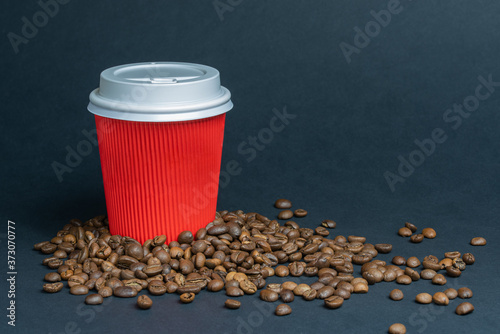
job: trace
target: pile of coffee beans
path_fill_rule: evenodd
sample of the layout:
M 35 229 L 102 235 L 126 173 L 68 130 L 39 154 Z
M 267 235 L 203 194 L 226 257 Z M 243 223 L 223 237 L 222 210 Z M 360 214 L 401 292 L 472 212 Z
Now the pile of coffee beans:
M 302 209 L 293 210 L 290 200 L 280 199 L 275 202 L 275 207 L 284 210 L 278 213 L 278 219 L 285 220 L 284 224 L 257 213 L 246 213 L 240 210 L 217 212 L 214 220 L 193 235 L 190 231 L 181 232 L 176 240 L 167 244 L 166 236 L 160 235 L 141 243 L 127 236 L 111 235 L 106 216 L 98 216 L 83 222 L 74 218 L 50 240 L 35 244 L 34 248 L 49 256 L 41 262 L 54 271 L 46 274 L 43 290 L 48 293 L 58 293 L 67 285 L 71 294 L 86 295 L 85 303 L 92 305 L 102 304 L 107 297 L 136 298 L 137 308 L 148 309 L 153 305 L 152 299 L 142 292 L 147 290 L 150 296 L 178 293 L 181 303 L 191 303 L 202 290 L 214 292 L 223 291 L 231 298 L 258 293 L 263 302 L 283 301 L 275 310 L 277 316 L 291 315 L 292 309 L 289 304 L 299 297 L 307 301 L 321 299 L 327 309 L 338 309 L 353 294 L 366 294 L 372 284 L 394 281 L 399 284 L 411 284 L 421 278 L 440 285 L 446 284 L 446 277 L 440 271 L 451 277 L 457 277 L 476 260 L 470 252 L 462 255 L 458 251 L 446 252 L 443 259 L 430 255 L 421 260 L 416 257 L 395 256 L 390 264 L 376 258 L 379 253 L 385 254 L 392 251 L 392 244 L 383 243 L 374 245 L 366 242 L 366 237 L 353 235 L 331 237 L 330 232 L 337 226 L 334 220 L 325 220 L 315 229 L 300 227 L 298 223 L 290 219 L 294 217 L 301 219 L 307 215 L 307 211 Z M 431 295 L 423 292 L 416 297 L 417 302 L 446 305 L 455 297 L 472 298 L 472 291 L 466 287 L 458 290 L 451 289 Z M 433 228 L 424 228 L 421 234 L 412 234 L 419 229 L 410 222 L 398 231 L 401 236 L 410 237 L 421 235 L 426 238 L 437 237 Z M 266 279 L 271 276 L 286 277 L 318 277 L 313 284 L 289 282 L 267 284 Z M 456 314 L 468 314 L 474 309 L 471 303 L 462 303 L 457 307 Z M 234 299 L 227 299 L 224 306 L 229 309 L 238 309 L 242 303 Z M 404 299 L 402 291 L 395 288 L 389 297 L 396 301 Z M 388 330 L 392 333 L 405 333 L 403 324 L 395 324 Z M 470 244 L 486 245 L 484 238 L 474 238 Z M 361 265 L 361 277 L 355 277 L 354 265 Z M 421 242 L 420 236 L 412 242 Z M 414 268 L 424 267 L 420 272 Z

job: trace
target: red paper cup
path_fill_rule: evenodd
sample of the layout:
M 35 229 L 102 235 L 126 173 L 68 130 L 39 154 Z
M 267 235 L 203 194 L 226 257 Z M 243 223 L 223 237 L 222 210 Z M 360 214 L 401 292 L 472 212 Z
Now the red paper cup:
M 142 63 L 115 67 L 104 71 L 101 75 L 100 88 L 91 93 L 89 109 L 95 116 L 109 224 L 111 233 L 134 238 L 141 243 L 157 235 L 165 234 L 168 241 L 175 240 L 180 232 L 190 230 L 194 233 L 215 218 L 225 119 L 225 113 L 232 108 L 229 91 L 221 86 L 218 71 L 208 66 L 183 63 Z

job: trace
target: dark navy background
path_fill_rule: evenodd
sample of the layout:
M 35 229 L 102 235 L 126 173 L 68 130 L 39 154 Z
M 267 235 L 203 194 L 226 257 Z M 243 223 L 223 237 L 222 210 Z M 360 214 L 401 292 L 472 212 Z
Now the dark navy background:
M 141 332 L 146 331 L 229 333 L 312 332 L 383 333 L 394 322 L 403 322 L 410 333 L 491 333 L 499 331 L 498 247 L 500 148 L 500 45 L 500 2 L 492 0 L 396 1 L 236 1 L 63 1 L 49 18 L 35 0 L 8 1 L 1 12 L 2 120 L 0 224 L 1 253 L 7 254 L 7 220 L 16 222 L 16 328 L 7 325 L 6 255 L 2 257 L 1 311 L 2 332 L 47 333 Z M 106 211 L 97 146 L 91 146 L 91 150 L 60 182 L 52 166 L 54 161 L 64 164 L 68 151 L 86 146 L 84 132 L 95 128 L 94 118 L 86 109 L 89 92 L 98 86 L 100 71 L 115 65 L 144 61 L 182 61 L 211 65 L 220 71 L 223 85 L 230 89 L 235 108 L 227 114 L 222 170 L 230 160 L 238 161 L 241 171 L 220 188 L 218 209 L 256 211 L 273 218 L 279 212 L 271 206 L 276 198 L 285 197 L 311 213 L 298 222 L 313 229 L 325 218 L 335 219 L 339 225 L 332 235 L 365 235 L 371 243 L 393 242 L 393 253 L 377 257 L 389 261 L 394 255 L 441 256 L 447 251 L 473 252 L 478 260 L 457 279 L 450 278 L 444 288 L 423 280 L 402 287 L 390 282 L 371 286 L 368 295 L 354 295 L 338 310 L 325 310 L 322 301 L 294 301 L 292 316 L 278 318 L 271 313 L 276 304 L 259 303 L 257 295 L 243 297 L 240 311 L 224 309 L 225 294 L 201 293 L 191 305 L 180 305 L 175 294 L 155 298 L 152 310 L 143 313 L 135 309 L 135 300 L 108 299 L 101 307 L 83 305 L 84 298 L 64 292 L 48 296 L 41 291 L 46 268 L 40 264 L 44 256 L 32 250 L 33 243 L 50 239 L 70 218 L 87 219 Z M 418 292 L 435 292 L 468 285 L 474 292 L 475 313 L 462 317 L 453 314 L 459 299 L 444 307 L 416 304 L 413 299 Z M 405 221 L 436 229 L 438 238 L 413 245 L 395 234 Z M 443 140 L 429 156 L 416 152 L 416 142 L 430 138 L 435 130 Z M 266 130 L 277 110 L 295 116 L 279 133 Z M 407 162 L 393 192 L 383 174 L 397 175 L 401 159 Z M 389 291 L 397 287 L 403 290 L 406 298 L 399 303 L 388 299 Z M 473 235 L 488 238 L 487 247 L 473 247 L 468 244 Z M 497 82 L 496 86 L 478 88 L 482 100 L 474 97 L 481 78 Z M 452 110 L 465 101 L 473 112 L 460 114 Z M 379 17 L 385 27 L 374 23 L 376 14 L 389 8 L 393 14 Z M 40 27 L 32 31 L 22 27 L 36 19 Z M 258 149 L 250 150 L 251 137 L 260 137 Z M 413 170 L 407 164 L 411 158 L 420 165 Z M 351 55 L 345 58 L 341 46 Z M 358 31 L 367 29 L 370 37 Z

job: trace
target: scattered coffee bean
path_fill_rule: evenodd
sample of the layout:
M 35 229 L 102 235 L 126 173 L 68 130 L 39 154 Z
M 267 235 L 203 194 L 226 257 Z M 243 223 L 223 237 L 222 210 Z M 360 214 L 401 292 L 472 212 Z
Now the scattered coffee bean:
M 433 295 L 432 299 L 435 304 L 440 305 L 447 305 L 449 304 L 449 300 L 446 294 L 442 292 L 437 292 Z
M 289 210 L 282 210 L 278 215 L 278 219 L 285 220 L 287 220 L 293 217 L 293 211 Z
M 436 231 L 432 228 L 424 228 L 422 231 L 422 233 L 425 238 L 432 239 L 436 237 Z
M 184 293 L 180 295 L 180 300 L 181 302 L 186 304 L 187 303 L 191 303 L 195 298 L 195 294 L 190 292 L 186 293 Z
M 70 293 L 74 295 L 84 295 L 88 294 L 89 290 L 87 286 L 83 285 L 75 285 L 70 288 Z
M 275 201 L 274 206 L 279 209 L 290 209 L 292 206 L 292 202 L 286 199 L 279 199 Z
M 117 297 L 124 298 L 129 298 L 134 297 L 138 294 L 137 290 L 132 287 L 128 286 L 117 286 L 113 291 L 113 295 Z
M 457 306 L 456 311 L 455 309 L 456 314 L 461 315 L 465 315 L 470 313 L 474 311 L 474 307 L 471 303 L 467 302 L 463 302 Z
M 462 257 L 462 259 L 466 265 L 470 265 L 474 264 L 475 260 L 475 258 L 473 254 L 469 253 L 465 253 Z
M 288 289 L 282 289 L 280 293 L 280 297 L 284 303 L 289 303 L 294 301 L 294 295 L 293 291 L 292 291 Z
M 403 275 L 397 277 L 396 281 L 398 284 L 402 284 L 407 285 L 412 283 L 412 280 L 410 276 L 406 275 L 403 274 Z
M 428 293 L 419 293 L 416 297 L 416 302 L 422 304 L 429 304 L 433 301 L 433 297 Z
M 453 259 L 453 266 L 461 271 L 464 271 L 466 269 L 466 265 L 464 261 L 459 257 Z
M 444 291 L 444 292 L 450 301 L 451 300 L 455 299 L 458 295 L 458 291 L 452 288 L 449 288 Z
M 318 295 L 318 291 L 314 289 L 311 288 L 311 289 L 304 291 L 302 295 L 303 299 L 310 301 L 316 299 Z
M 410 241 L 413 243 L 419 243 L 423 241 L 424 237 L 424 235 L 422 234 L 415 234 L 410 237 Z
M 289 275 L 290 273 L 288 267 L 283 265 L 281 265 L 275 268 L 275 275 L 279 277 L 284 277 Z
M 323 220 L 323 223 L 322 221 L 321 225 L 326 228 L 333 229 L 336 227 L 336 222 L 332 220 L 330 220 L 326 219 L 328 220 Z
M 408 237 L 412 235 L 412 231 L 408 228 L 407 227 L 403 227 L 399 229 L 398 234 L 403 237 Z
M 241 302 L 233 299 L 227 299 L 225 302 L 225 307 L 231 309 L 236 309 L 240 308 L 241 304 Z
M 102 304 L 103 302 L 103 297 L 99 294 L 89 294 L 85 299 L 85 303 L 89 305 L 95 305 Z
M 368 292 L 369 290 L 368 284 L 367 283 L 359 282 L 360 283 L 356 283 L 353 287 L 353 291 L 351 291 L 355 293 L 359 293 L 363 294 Z
M 415 268 L 421 265 L 420 260 L 416 257 L 411 257 L 407 259 L 406 264 L 407 266 L 411 268 Z
M 462 299 L 467 299 L 472 297 L 473 295 L 473 294 L 472 290 L 466 287 L 461 287 L 463 288 L 459 288 L 457 292 L 458 297 Z
M 105 298 L 109 297 L 113 295 L 113 291 L 112 288 L 105 286 L 98 290 L 98 293 L 104 298 Z
M 47 283 L 43 285 L 43 290 L 46 292 L 51 293 L 55 293 L 61 291 L 63 287 L 64 286 L 62 282 L 57 282 L 55 283 Z
M 137 306 L 141 309 L 148 309 L 152 307 L 153 302 L 150 297 L 149 297 L 146 295 L 140 295 L 137 300 Z
M 448 266 L 445 268 L 448 276 L 453 277 L 459 277 L 461 274 L 461 270 L 453 266 Z
M 481 237 L 475 237 L 471 240 L 470 244 L 474 246 L 483 246 L 487 244 L 487 242 L 485 238 Z
M 444 253 L 445 258 L 449 258 L 453 260 L 453 259 L 458 258 L 461 256 L 461 253 L 457 251 L 451 251 L 453 252 L 448 252 Z
M 283 316 L 291 314 L 292 310 L 290 306 L 286 304 L 281 304 L 276 307 L 275 314 L 278 316 Z
M 344 300 L 342 297 L 335 295 L 334 295 L 324 299 L 324 303 L 326 307 L 332 309 L 336 309 L 342 306 Z
M 431 269 L 424 269 L 420 274 L 420 276 L 422 279 L 431 280 L 437 273 L 437 272 Z
M 389 296 L 392 300 L 399 301 L 403 299 L 404 297 L 404 295 L 402 291 L 398 289 L 395 289 L 391 291 Z
M 392 248 L 392 245 L 390 244 L 375 244 L 375 249 L 380 253 L 385 254 L 391 252 Z
M 438 285 L 445 285 L 447 281 L 445 277 L 441 274 L 436 274 L 432 279 L 432 283 Z
M 268 289 L 265 289 L 260 291 L 260 299 L 267 302 L 273 302 L 278 300 L 279 296 L 280 295 L 276 292 Z
M 59 273 L 55 272 L 50 272 L 45 275 L 44 280 L 48 282 L 52 282 L 52 283 L 61 281 L 61 277 Z
M 406 264 L 406 259 L 404 257 L 400 256 L 396 256 L 392 259 L 392 263 L 398 266 L 401 266 Z
M 394 323 L 389 327 L 389 331 L 388 329 L 389 334 L 405 334 L 406 332 L 406 328 L 403 324 L 399 323 Z
M 294 215 L 297 217 L 301 218 L 307 216 L 308 212 L 306 210 L 302 209 L 297 209 L 294 211 Z
M 445 258 L 440 261 L 439 262 L 440 265 L 444 268 L 449 267 L 447 266 L 452 266 L 453 262 L 453 260 L 448 258 Z
M 414 233 L 417 231 L 417 227 L 414 224 L 407 222 L 406 221 L 405 226 L 406 228 L 410 229 L 412 233 Z
M 184 231 L 180 233 L 178 237 L 178 242 L 181 244 L 190 244 L 193 242 L 194 238 L 194 237 L 191 231 Z

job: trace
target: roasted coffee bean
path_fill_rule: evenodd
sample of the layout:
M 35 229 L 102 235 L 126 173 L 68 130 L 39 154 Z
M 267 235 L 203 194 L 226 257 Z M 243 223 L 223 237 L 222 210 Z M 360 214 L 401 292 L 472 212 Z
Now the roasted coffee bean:
M 329 286 L 324 286 L 317 291 L 317 298 L 321 299 L 325 299 L 333 295 L 334 293 L 335 292 L 340 290 L 335 290 L 333 287 Z
M 88 287 L 87 287 L 84 285 L 75 285 L 70 288 L 70 293 L 74 295 L 84 295 L 88 293 L 89 291 Z
M 393 323 L 389 328 L 388 333 L 391 334 L 404 334 L 407 332 L 406 328 L 403 324 L 399 323 Z
M 473 254 L 469 253 L 465 253 L 462 257 L 462 261 L 463 260 L 465 264 L 470 265 L 474 264 L 475 260 L 475 258 Z
M 320 226 L 316 228 L 315 231 L 316 234 L 324 237 L 328 236 L 330 233 L 324 226 Z
M 408 228 L 407 227 L 403 227 L 399 229 L 398 234 L 403 237 L 408 237 L 412 235 L 412 231 Z
M 165 284 L 166 288 L 166 292 L 170 294 L 173 293 L 177 292 L 177 290 L 179 286 L 178 284 L 172 281 L 170 281 Z M 220 291 L 223 287 L 223 283 L 221 287 L 219 290 L 216 291 Z M 208 290 L 211 291 L 213 290 Z
M 293 302 L 294 298 L 294 292 L 288 289 L 282 289 L 280 293 L 280 297 L 281 299 L 284 303 L 288 303 Z
M 102 304 L 103 302 L 103 297 L 99 294 L 89 294 L 85 299 L 85 303 L 89 305 L 95 305 Z
M 257 289 L 256 285 L 249 280 L 247 279 L 243 280 L 242 280 L 239 285 L 240 289 L 246 294 L 254 294 L 257 290 Z
M 288 276 L 290 272 L 288 267 L 283 265 L 281 265 L 275 268 L 275 275 L 279 277 L 283 277 Z
M 311 289 L 304 291 L 302 295 L 303 299 L 309 301 L 313 300 L 317 298 L 318 292 L 317 290 L 311 288 Z
M 178 242 L 181 244 L 190 244 L 193 242 L 194 238 L 194 237 L 191 231 L 184 231 L 180 233 L 178 237 Z
M 406 285 L 411 284 L 412 280 L 410 276 L 406 275 L 402 275 L 398 277 L 397 277 L 396 281 L 398 284 L 402 284 Z
M 61 291 L 63 287 L 64 286 L 62 282 L 57 282 L 55 283 L 47 283 L 43 285 L 43 290 L 46 292 L 51 293 L 55 293 Z
M 310 286 L 304 283 L 300 284 L 298 284 L 293 290 L 294 294 L 297 296 L 301 296 L 305 293 L 304 292 L 311 289 Z
M 286 304 L 281 304 L 276 307 L 275 314 L 278 316 L 283 316 L 291 314 L 292 310 L 290 306 Z
M 404 272 L 405 272 L 405 275 L 407 275 L 411 277 L 412 281 L 418 281 L 420 278 L 420 274 L 415 270 L 409 267 L 407 267 Z
M 423 236 L 426 238 L 432 239 L 436 237 L 436 231 L 432 228 L 424 228 L 422 231 Z
M 231 309 L 239 309 L 241 305 L 241 302 L 233 299 L 227 299 L 225 302 L 225 307 Z
M 277 300 L 278 300 L 279 296 L 278 293 L 269 289 L 264 289 L 263 291 L 262 289 L 259 296 L 261 300 L 268 302 L 273 302 Z
M 431 269 L 425 269 L 420 273 L 420 277 L 423 279 L 430 280 L 437 274 L 436 271 L 435 271 Z
M 176 291 L 179 294 L 187 293 L 191 293 L 198 294 L 201 290 L 201 286 L 200 286 L 196 284 L 188 283 L 186 284 L 178 287 Z
M 226 295 L 231 297 L 235 297 L 242 296 L 244 295 L 244 291 L 242 290 L 238 287 L 234 286 L 229 286 L 231 287 L 226 287 Z
M 148 309 L 152 307 L 153 302 L 150 297 L 149 297 L 146 295 L 140 295 L 137 299 L 137 306 L 141 309 Z
M 453 262 L 453 260 L 448 258 L 445 258 L 438 262 L 440 263 L 439 264 L 443 267 L 441 268 L 445 268 L 449 266 L 452 266 Z
M 453 277 L 459 277 L 461 274 L 461 270 L 453 266 L 448 266 L 445 268 L 448 276 Z
M 212 280 L 208 283 L 207 288 L 208 290 L 213 292 L 217 292 L 223 289 L 225 284 L 224 283 L 222 280 Z
M 342 289 L 336 289 L 333 294 L 334 295 L 341 297 L 345 300 L 350 298 L 351 293 L 348 290 L 344 289 L 340 288 Z M 318 290 L 318 294 L 319 296 L 319 292 Z
M 455 299 L 458 295 L 458 291 L 452 288 L 449 288 L 444 291 L 444 292 L 450 301 L 451 300 Z
M 419 243 L 423 241 L 424 237 L 424 235 L 422 234 L 415 234 L 410 237 L 410 241 L 413 243 Z
M 290 275 L 297 277 L 302 275 L 304 273 L 305 269 L 305 263 L 297 262 L 297 261 L 289 264 L 288 268 L 290 273 Z
M 417 231 L 417 227 L 414 224 L 407 222 L 406 221 L 405 226 L 406 228 L 410 229 L 411 232 L 414 233 Z
M 436 292 L 433 296 L 433 298 L 432 299 L 435 304 L 440 305 L 447 305 L 449 304 L 449 300 L 445 293 L 441 292 Z
M 404 295 L 402 291 L 398 289 L 395 289 L 391 291 L 389 296 L 392 300 L 399 301 L 403 299 L 404 297 Z
M 49 241 L 45 241 L 41 242 L 34 244 L 34 249 L 37 250 L 41 250 L 41 247 L 51 242 Z
M 344 300 L 343 298 L 339 296 L 334 295 L 329 297 L 324 300 L 324 303 L 326 307 L 332 309 L 336 309 L 342 306 Z
M 117 286 L 113 291 L 113 295 L 117 297 L 126 298 L 134 297 L 138 294 L 137 290 L 132 287 L 128 286 Z
M 352 263 L 360 265 L 367 263 L 372 260 L 372 257 L 370 255 L 364 254 L 357 254 L 352 256 Z
M 59 273 L 55 272 L 50 272 L 45 275 L 44 280 L 48 282 L 52 282 L 52 283 L 61 281 L 61 277 Z
M 43 245 L 42 245 L 40 249 L 42 253 L 47 254 L 51 254 L 55 252 L 58 248 L 58 245 L 51 243 L 47 243 Z
M 336 222 L 332 220 L 330 220 L 326 219 L 328 220 L 323 220 L 323 222 L 321 224 L 323 227 L 333 229 L 336 227 Z
M 367 283 L 359 282 L 353 285 L 353 293 L 367 293 L 369 290 L 368 284 Z
M 153 295 L 162 295 L 166 293 L 167 291 L 167 289 L 163 281 L 157 280 L 153 280 L 149 282 L 148 287 L 148 291 Z
M 275 201 L 274 206 L 279 209 L 290 209 L 292 206 L 292 202 L 286 199 L 279 199 Z
M 436 274 L 432 279 L 432 283 L 438 285 L 445 285 L 447 281 L 445 277 L 441 274 Z
M 453 261 L 453 266 L 458 269 L 462 271 L 466 269 L 466 265 L 464 261 L 460 258 L 454 258 Z
M 443 265 L 438 263 L 439 262 L 435 262 L 428 260 L 424 260 L 422 263 L 423 267 L 426 269 L 430 269 L 435 271 L 439 271 L 439 270 L 443 269 Z
M 391 245 L 393 244 L 375 244 L 375 249 L 380 253 L 385 254 L 391 252 L 393 246 Z
M 444 253 L 444 257 L 447 258 L 453 259 L 461 257 L 461 253 L 457 251 L 451 251 L 453 252 L 448 252 Z
M 417 257 L 411 257 L 407 259 L 406 264 L 407 266 L 411 268 L 415 268 L 419 266 L 420 266 L 421 263 Z
M 189 293 L 184 293 L 180 295 L 180 300 L 181 302 L 186 304 L 187 303 L 191 303 L 195 298 L 195 294 L 193 293 L 187 292 Z
M 473 294 L 472 290 L 466 287 L 461 287 L 463 288 L 459 288 L 457 292 L 459 298 L 464 299 L 472 298 Z
M 109 297 L 113 295 L 113 291 L 112 288 L 105 286 L 104 286 L 99 289 L 98 288 L 98 293 L 104 298 L 105 298 Z
M 417 295 L 415 300 L 416 300 L 417 303 L 425 304 L 429 304 L 432 302 L 433 298 L 429 293 L 421 293 Z
M 287 220 L 293 217 L 293 211 L 289 210 L 282 210 L 278 215 L 278 219 L 285 220 Z
M 281 284 L 281 286 L 282 289 L 288 289 L 293 291 L 298 284 L 294 282 L 290 281 L 287 281 Z
M 474 307 L 471 303 L 467 302 L 465 302 L 458 305 L 455 311 L 457 315 L 465 315 L 470 313 L 474 311 Z
M 487 244 L 487 242 L 485 238 L 481 237 L 475 237 L 471 240 L 470 244 L 474 246 L 483 246 Z
M 379 269 L 373 268 L 363 273 L 363 278 L 365 278 L 367 280 L 368 284 L 374 284 L 380 282 L 384 279 L 384 275 Z
M 297 209 L 294 211 L 294 215 L 297 217 L 301 218 L 307 216 L 308 212 L 306 210 L 302 209 Z
M 404 257 L 400 256 L 396 256 L 392 259 L 392 263 L 398 266 L 401 266 L 406 264 L 406 259 Z

